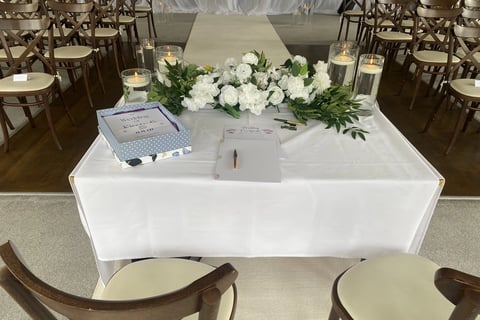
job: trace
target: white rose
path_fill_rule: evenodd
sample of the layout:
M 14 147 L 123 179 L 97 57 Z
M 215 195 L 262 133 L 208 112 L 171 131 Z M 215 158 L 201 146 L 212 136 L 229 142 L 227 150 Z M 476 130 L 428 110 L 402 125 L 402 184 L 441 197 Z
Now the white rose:
M 250 52 L 242 56 L 242 62 L 248 64 L 257 65 L 258 63 L 258 58 L 254 53 Z
M 243 63 L 237 66 L 235 74 L 239 81 L 244 83 L 247 82 L 252 73 L 252 69 L 251 69 L 250 65 Z
M 295 55 L 293 58 L 293 61 L 295 61 L 299 63 L 303 66 L 303 65 L 307 64 L 307 59 L 304 57 L 299 55 Z
M 219 102 L 223 107 L 227 104 L 231 106 L 237 105 L 238 101 L 238 92 L 236 88 L 230 85 L 229 85 L 222 87 L 219 98 Z
M 270 86 L 269 91 L 269 96 L 268 100 L 270 104 L 275 105 L 282 103 L 285 97 L 285 95 L 283 91 L 280 87 L 276 86 Z

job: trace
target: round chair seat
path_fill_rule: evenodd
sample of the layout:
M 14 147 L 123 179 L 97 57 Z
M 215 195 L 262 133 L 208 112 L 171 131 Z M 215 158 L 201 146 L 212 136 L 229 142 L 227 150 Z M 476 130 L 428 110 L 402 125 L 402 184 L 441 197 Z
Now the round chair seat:
M 428 259 L 416 255 L 408 254 L 395 254 L 376 258 L 368 259 L 354 266 L 345 272 L 338 281 L 337 290 L 340 302 L 354 319 L 383 320 L 401 320 L 448 319 L 455 306 L 447 300 L 434 285 L 434 274 L 440 267 Z
M 134 23 L 136 17 L 128 16 L 121 15 L 118 17 L 120 25 L 121 24 L 125 24 Z M 115 19 L 112 17 L 108 18 L 104 18 L 103 17 L 102 22 L 110 24 L 114 24 L 115 23 Z
M 476 87 L 475 84 L 475 79 L 453 79 L 449 84 L 450 88 L 458 93 L 462 95 L 467 96 L 474 98 L 480 98 L 480 87 Z
M 111 28 L 95 28 L 95 37 L 98 38 L 111 38 L 117 36 L 119 32 L 118 31 L 117 29 Z M 90 36 L 91 36 L 91 30 L 86 30 L 87 35 Z M 83 35 L 80 36 L 83 37 Z
M 343 12 L 344 17 L 345 16 L 354 17 L 363 17 L 364 13 L 362 10 L 347 10 Z
M 54 53 L 55 59 L 61 60 L 66 59 L 80 59 L 89 57 L 93 51 L 92 48 L 85 46 L 62 46 L 64 47 L 59 47 L 54 49 Z M 46 53 L 45 55 L 48 59 L 49 55 L 50 54 Z
M 14 59 L 15 58 L 19 58 L 25 50 L 25 47 L 23 46 L 16 46 L 14 47 L 10 47 L 10 51 Z M 0 59 L 6 59 L 6 53 L 5 49 L 0 49 Z M 30 51 L 27 55 L 28 58 L 30 58 L 34 56 L 35 55 L 31 52 Z
M 143 260 L 129 264 L 114 274 L 107 284 L 99 299 L 112 300 L 139 299 L 168 293 L 184 287 L 215 269 L 214 267 L 203 263 L 185 259 L 177 259 L 170 258 L 166 259 L 151 259 Z M 234 302 L 234 291 L 231 286 L 222 296 L 218 316 L 219 320 L 229 319 L 231 315 Z M 198 313 L 183 319 L 193 320 L 198 318 Z
M 417 61 L 430 63 L 435 64 L 446 64 L 448 59 L 448 53 L 430 50 L 420 50 L 422 51 L 417 51 L 413 53 L 413 56 Z M 456 63 L 460 61 L 458 57 L 453 56 L 452 59 L 452 63 Z
M 390 41 L 402 41 L 407 42 L 412 40 L 412 36 L 409 34 L 404 33 L 400 32 L 390 31 L 382 31 L 384 32 L 379 32 L 375 34 L 375 36 L 383 40 Z
M 38 72 L 31 72 L 27 74 L 27 81 L 13 81 L 13 75 L 0 79 L 0 92 L 5 93 L 28 92 L 33 92 L 43 90 L 49 88 L 53 84 L 54 80 L 54 76 L 50 74 Z
M 135 12 L 150 12 L 153 10 L 148 6 L 135 6 Z

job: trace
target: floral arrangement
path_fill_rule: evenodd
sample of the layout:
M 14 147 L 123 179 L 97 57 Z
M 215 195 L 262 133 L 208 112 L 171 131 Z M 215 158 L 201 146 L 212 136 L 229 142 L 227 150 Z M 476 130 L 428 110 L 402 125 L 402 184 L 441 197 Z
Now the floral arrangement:
M 287 60 L 281 67 L 273 67 L 263 53 L 253 51 L 243 55 L 242 60 L 239 64 L 234 58 L 227 59 L 223 65 L 200 67 L 194 64 L 190 64 L 183 67 L 178 64 L 173 65 L 167 62 L 164 70 L 159 71 L 148 96 L 149 101 L 159 101 L 175 115 L 180 115 L 185 108 L 191 111 L 197 111 L 207 107 L 223 111 L 236 118 L 240 118 L 240 112 L 248 111 L 258 116 L 267 108 L 285 104 L 297 119 L 304 124 L 310 119 L 320 120 L 326 124 L 328 128 L 334 127 L 338 132 L 350 133 L 353 138 L 359 137 L 364 140 L 366 131 L 353 125 L 358 118 L 360 103 L 352 98 L 351 87 L 332 85 L 327 70 L 327 64 L 320 60 L 314 65 L 309 65 L 305 58 L 297 55 Z

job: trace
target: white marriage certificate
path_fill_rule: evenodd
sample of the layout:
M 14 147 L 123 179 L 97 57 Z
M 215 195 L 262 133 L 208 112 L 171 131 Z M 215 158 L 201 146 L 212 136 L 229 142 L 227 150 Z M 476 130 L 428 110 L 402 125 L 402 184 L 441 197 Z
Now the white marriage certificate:
M 123 143 L 177 132 L 178 128 L 177 124 L 166 116 L 160 108 L 156 107 L 157 108 L 141 109 L 118 113 L 103 117 L 118 142 Z

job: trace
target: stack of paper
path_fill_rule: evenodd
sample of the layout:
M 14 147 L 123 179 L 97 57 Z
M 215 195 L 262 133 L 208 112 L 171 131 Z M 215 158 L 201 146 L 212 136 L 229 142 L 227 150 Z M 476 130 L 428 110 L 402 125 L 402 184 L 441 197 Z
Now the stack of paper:
M 224 138 L 219 147 L 218 158 L 216 163 L 215 174 L 216 179 L 223 180 L 255 181 L 258 182 L 281 182 L 281 173 L 279 161 L 280 147 L 279 140 L 275 130 L 269 128 L 247 127 L 230 127 L 225 129 L 224 134 Z

